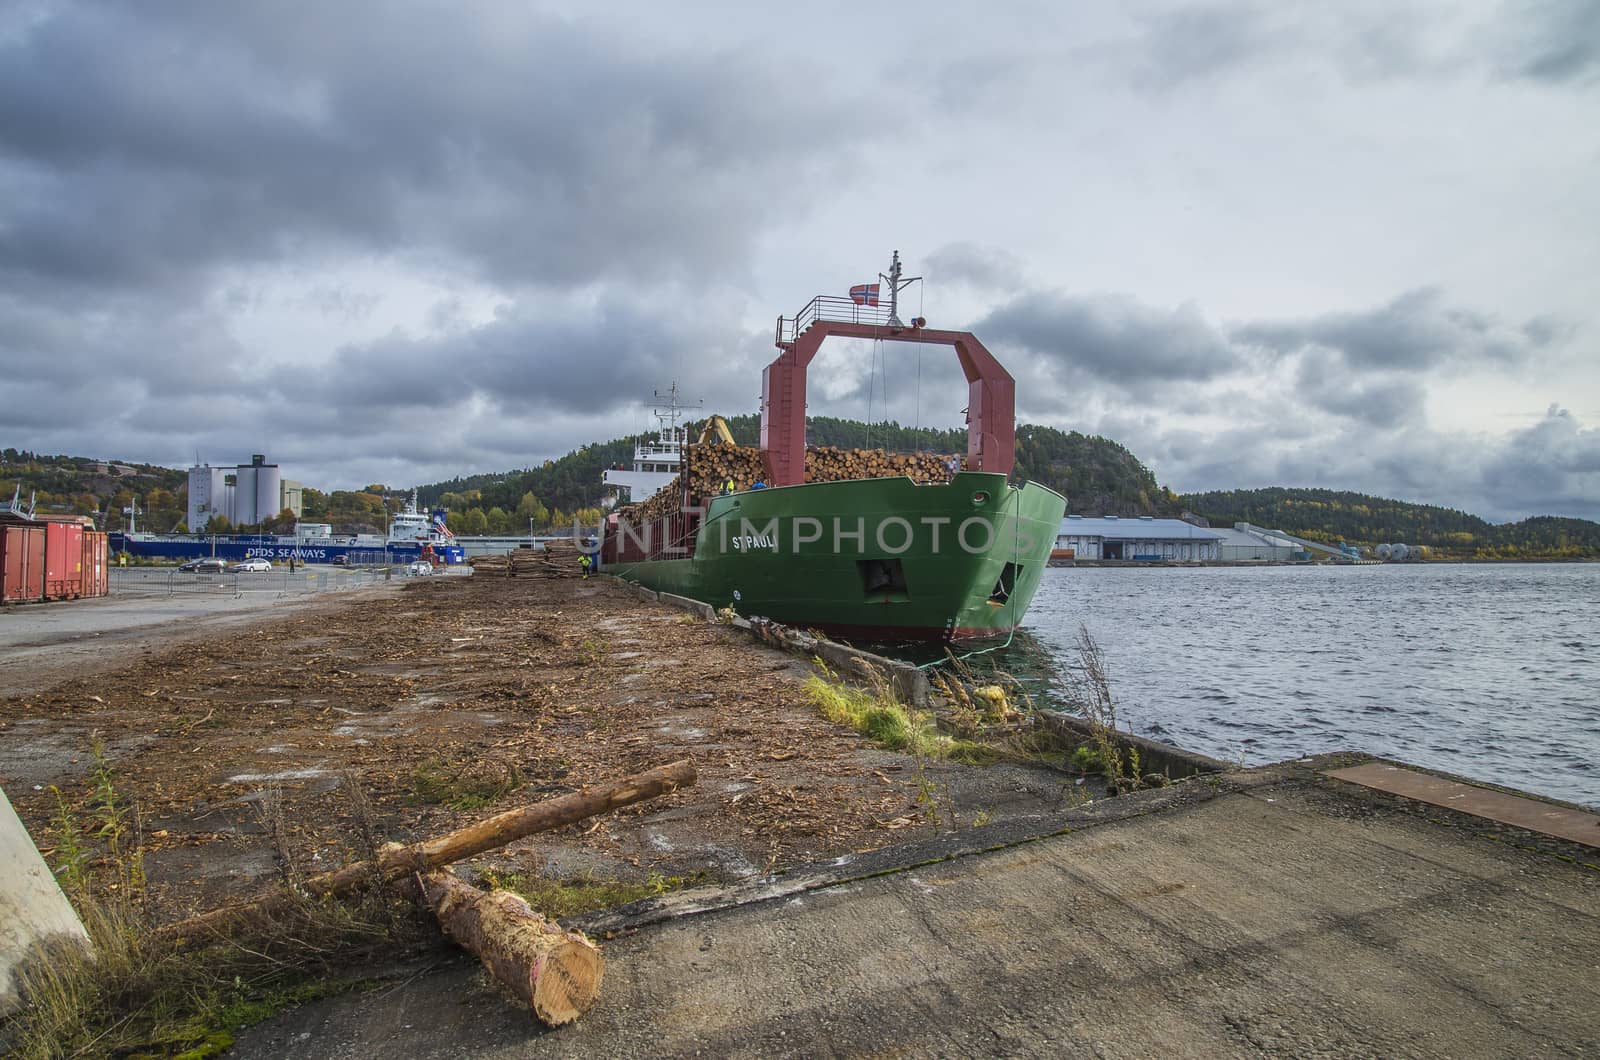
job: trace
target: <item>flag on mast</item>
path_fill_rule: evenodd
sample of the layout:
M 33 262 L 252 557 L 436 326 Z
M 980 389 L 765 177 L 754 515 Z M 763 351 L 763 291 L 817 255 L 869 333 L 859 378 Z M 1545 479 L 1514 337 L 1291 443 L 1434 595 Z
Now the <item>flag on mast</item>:
M 850 296 L 853 302 L 859 305 L 878 306 L 879 302 L 880 285 L 876 283 L 855 285 L 850 288 Z

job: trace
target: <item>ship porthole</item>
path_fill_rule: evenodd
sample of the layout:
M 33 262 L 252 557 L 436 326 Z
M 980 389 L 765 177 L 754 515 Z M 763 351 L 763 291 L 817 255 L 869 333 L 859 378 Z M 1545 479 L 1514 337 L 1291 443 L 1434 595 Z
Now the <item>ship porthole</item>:
M 989 496 L 987 492 L 979 491 L 972 494 L 972 503 L 974 507 L 980 507 L 987 503 Z

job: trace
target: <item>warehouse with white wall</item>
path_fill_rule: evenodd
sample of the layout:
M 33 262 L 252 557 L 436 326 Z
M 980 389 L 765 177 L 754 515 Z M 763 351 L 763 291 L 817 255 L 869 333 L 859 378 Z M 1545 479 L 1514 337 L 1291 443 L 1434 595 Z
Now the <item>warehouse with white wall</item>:
M 1219 535 L 1218 558 L 1230 562 L 1287 562 L 1306 556 L 1303 547 L 1280 533 L 1253 526 L 1248 523 L 1238 523 L 1231 529 L 1213 528 L 1211 532 Z
M 1094 517 L 1071 515 L 1062 520 L 1055 551 L 1056 558 L 1193 562 L 1218 560 L 1219 532 L 1176 519 L 1165 519 L 1146 516 L 1126 519 L 1114 516 Z

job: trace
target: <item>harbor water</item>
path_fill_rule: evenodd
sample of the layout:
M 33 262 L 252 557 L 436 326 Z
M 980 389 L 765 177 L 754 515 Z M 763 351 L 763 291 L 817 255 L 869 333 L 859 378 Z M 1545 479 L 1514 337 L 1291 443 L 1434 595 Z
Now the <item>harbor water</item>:
M 992 661 L 1020 675 L 1032 675 L 1061 706 L 1062 670 L 1077 665 L 1080 625 L 1102 649 L 1122 728 L 1223 759 L 1256 764 L 1328 751 L 1363 751 L 1600 808 L 1600 564 L 1423 564 L 1343 567 L 1065 568 L 1048 571 L 1019 636 Z

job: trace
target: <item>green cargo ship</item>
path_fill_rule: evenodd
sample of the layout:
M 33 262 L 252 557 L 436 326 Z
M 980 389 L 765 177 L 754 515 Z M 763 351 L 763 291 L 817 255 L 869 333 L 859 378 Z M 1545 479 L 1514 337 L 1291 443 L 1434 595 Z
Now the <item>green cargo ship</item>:
M 1065 498 L 1035 482 L 1015 487 L 1007 481 L 1014 462 L 1014 381 L 971 333 L 928 330 L 920 318 L 903 325 L 896 316 L 897 293 L 903 286 L 897 254 L 887 279 L 890 305 L 882 310 L 872 284 L 870 298 L 816 298 L 794 318 L 779 318 L 776 342 L 782 353 L 763 373 L 761 456 L 771 487 L 706 498 L 693 496 L 688 472 L 680 477 L 678 511 L 653 521 L 633 523 L 627 510 L 609 517 L 601 551 L 602 568 L 629 581 L 759 617 L 862 641 L 926 640 L 961 643 L 1006 635 L 1021 623 L 1044 571 L 1064 514 Z M 922 485 L 905 476 L 805 483 L 805 371 L 823 341 L 834 336 L 953 346 L 968 379 L 968 448 L 964 467 L 947 481 Z

